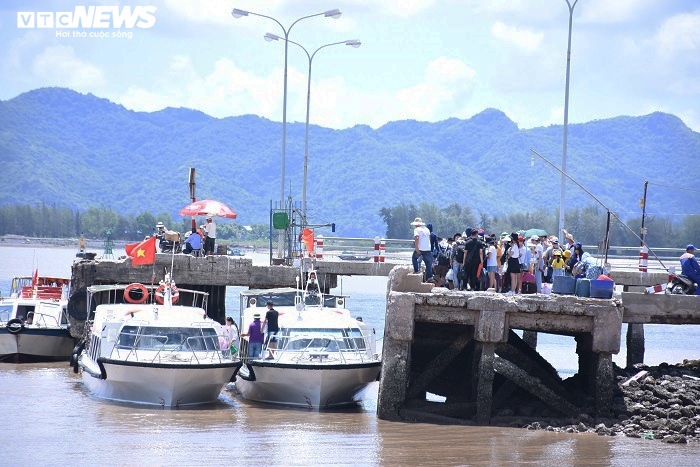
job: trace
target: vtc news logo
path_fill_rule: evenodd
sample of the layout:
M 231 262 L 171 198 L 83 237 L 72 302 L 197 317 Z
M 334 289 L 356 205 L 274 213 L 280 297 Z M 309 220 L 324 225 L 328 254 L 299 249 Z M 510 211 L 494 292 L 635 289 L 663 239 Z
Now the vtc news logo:
M 17 28 L 59 28 L 74 29 L 81 28 L 85 29 L 96 28 L 102 29 L 107 28 L 150 28 L 157 22 L 154 14 L 157 8 L 153 6 L 127 6 L 123 7 L 113 6 L 76 6 L 73 12 L 17 12 Z

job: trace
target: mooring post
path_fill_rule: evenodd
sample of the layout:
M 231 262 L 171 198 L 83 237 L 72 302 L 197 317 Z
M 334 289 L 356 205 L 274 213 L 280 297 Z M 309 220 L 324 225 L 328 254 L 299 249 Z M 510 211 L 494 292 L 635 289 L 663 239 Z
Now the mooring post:
M 481 342 L 476 345 L 481 348 L 478 367 L 477 398 L 477 410 L 476 419 L 478 424 L 482 425 L 486 425 L 490 424 L 493 394 L 494 366 L 494 356 L 495 344 L 492 342 Z
M 635 323 L 629 323 L 627 328 L 626 341 L 626 347 L 627 351 L 626 360 L 626 364 L 628 368 L 636 364 L 644 363 L 645 346 L 644 325 Z

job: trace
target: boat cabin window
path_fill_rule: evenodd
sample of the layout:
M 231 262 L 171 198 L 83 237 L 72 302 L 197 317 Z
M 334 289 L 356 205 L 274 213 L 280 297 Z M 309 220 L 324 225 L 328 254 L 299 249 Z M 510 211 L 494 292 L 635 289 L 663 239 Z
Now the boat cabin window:
M 124 326 L 120 335 L 118 345 L 122 347 L 134 348 L 138 350 L 154 350 L 209 351 L 220 350 L 218 336 L 213 328 L 150 327 Z
M 281 334 L 278 338 L 279 342 L 279 348 L 283 348 L 287 350 L 324 350 L 329 351 L 350 350 L 354 350 L 357 345 L 356 340 L 348 336 L 347 330 L 343 329 L 322 328 L 316 329 L 295 329 L 282 329 Z
M 12 315 L 13 309 L 13 305 L 11 304 L 0 304 L 0 321 L 5 322 L 9 321 L 9 320 Z
M 35 310 L 35 306 L 33 305 L 20 305 L 17 307 L 16 318 L 18 318 L 24 320 L 26 320 L 29 315 L 31 311 L 32 315 Z
M 354 342 L 355 346 L 358 350 L 366 350 L 366 343 L 361 331 L 359 328 L 355 328 L 351 329 L 351 336 Z

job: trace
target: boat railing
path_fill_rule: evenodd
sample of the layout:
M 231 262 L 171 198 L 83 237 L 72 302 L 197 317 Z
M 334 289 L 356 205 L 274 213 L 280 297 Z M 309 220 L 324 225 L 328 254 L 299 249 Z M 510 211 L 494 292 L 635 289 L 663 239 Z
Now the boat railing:
M 275 361 L 288 360 L 298 363 L 305 361 L 322 363 L 326 360 L 335 361 L 345 364 L 350 360 L 354 362 L 364 362 L 369 358 L 367 343 L 363 338 L 364 349 L 357 345 L 359 337 L 317 333 L 307 333 L 293 336 L 278 336 L 278 349 L 270 349 L 273 354 Z M 294 348 L 297 341 L 303 343 L 298 348 Z M 265 348 L 263 354 L 269 349 Z
M 132 356 L 135 361 L 164 362 L 171 362 L 188 360 L 190 363 L 196 360 L 197 364 L 218 360 L 219 363 L 232 358 L 226 356 L 220 345 L 221 339 L 225 339 L 223 335 L 188 336 L 184 341 L 177 343 L 169 343 L 168 336 L 156 334 L 133 334 L 120 332 L 117 338 L 117 342 L 111 354 L 116 353 L 117 359 L 129 361 Z M 127 341 L 134 337 L 133 344 L 120 344 L 121 336 L 125 336 Z M 127 351 L 126 356 L 121 356 L 121 351 Z
M 60 327 L 59 319 L 55 316 L 40 312 L 32 311 L 27 313 L 26 324 L 33 325 L 37 327 Z

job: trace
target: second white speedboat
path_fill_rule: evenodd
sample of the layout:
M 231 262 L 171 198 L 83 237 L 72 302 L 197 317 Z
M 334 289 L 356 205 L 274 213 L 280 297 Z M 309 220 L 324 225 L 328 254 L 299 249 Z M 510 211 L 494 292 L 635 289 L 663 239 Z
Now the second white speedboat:
M 81 369 L 84 384 L 95 396 L 116 401 L 173 407 L 201 404 L 216 401 L 221 390 L 232 378 L 242 362 L 228 351 L 231 343 L 227 341 L 222 325 L 206 316 L 207 293 L 201 291 L 177 289 L 174 284 L 165 283 L 156 288 L 140 284 L 95 286 L 88 288 L 88 310 L 93 302 L 99 303 L 87 328 L 88 334 L 76 363 Z M 190 305 L 174 305 L 177 299 Z
M 244 333 L 258 312 L 264 317 L 267 302 L 272 301 L 279 314 L 279 326 L 277 349 L 272 351 L 273 359 L 266 359 L 267 349 L 263 349 L 261 358 L 246 358 L 247 340 L 242 340 L 241 353 L 245 362 L 236 378 L 236 389 L 244 398 L 256 401 L 320 409 L 353 404 L 361 400 L 363 390 L 379 377 L 381 362 L 376 350 L 376 335 L 373 327 L 352 316 L 346 306 L 347 296 L 323 294 L 315 290 L 309 290 L 307 285 L 303 290 L 289 288 L 241 291 L 241 329 Z

